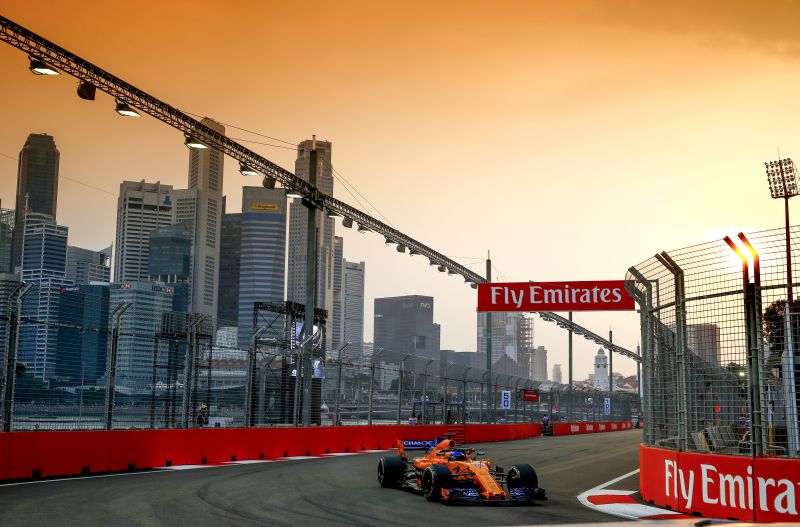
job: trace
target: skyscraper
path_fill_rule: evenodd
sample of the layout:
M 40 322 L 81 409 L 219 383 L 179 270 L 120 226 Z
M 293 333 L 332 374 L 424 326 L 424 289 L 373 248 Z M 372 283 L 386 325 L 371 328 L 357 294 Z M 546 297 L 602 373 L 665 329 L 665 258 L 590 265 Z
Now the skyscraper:
M 0 274 L 4 273 L 11 268 L 11 257 L 13 242 L 12 236 L 15 220 L 15 211 L 12 209 L 6 209 L 0 208 Z
M 56 217 L 58 184 L 59 154 L 52 136 L 45 134 L 30 134 L 20 153 L 19 159 L 14 234 L 12 241 L 12 251 L 10 272 L 16 273 L 21 264 L 22 254 L 22 241 L 24 229 L 24 217 L 27 212 L 47 214 L 55 221 Z
M 58 321 L 61 325 L 57 331 L 58 335 L 57 340 L 58 348 L 56 370 L 56 377 L 61 385 L 85 385 L 96 384 L 105 373 L 109 338 L 108 330 L 109 304 L 109 284 L 85 284 L 61 288 L 58 305 Z
M 56 375 L 58 329 L 54 323 L 58 322 L 59 311 L 58 306 L 61 288 L 73 285 L 66 278 L 67 227 L 54 224 L 50 215 L 36 213 L 27 213 L 25 219 L 21 264 L 22 280 L 33 285 L 33 289 L 25 296 L 22 306 L 22 316 L 35 320 L 38 323 L 21 325 L 19 343 L 19 359 L 26 363 L 29 372 L 39 379 L 47 383 Z
M 561 364 L 554 364 L 552 371 L 552 381 L 557 384 L 563 384 L 563 377 L 561 368 Z
M 284 298 L 284 289 L 286 242 L 286 198 L 282 189 L 269 189 L 261 187 L 243 187 L 241 226 L 241 249 L 239 279 L 238 310 L 239 344 L 245 347 L 250 340 L 255 302 L 268 302 L 281 303 Z
M 342 315 L 342 341 L 351 343 L 345 353 L 345 357 L 354 358 L 361 357 L 363 345 L 364 321 L 365 262 L 350 262 L 344 259 L 343 272 Z
M 152 373 L 154 338 L 161 327 L 163 314 L 171 311 L 173 302 L 172 298 L 173 288 L 149 282 L 134 282 L 112 283 L 110 287 L 110 302 L 109 306 L 112 311 L 122 302 L 132 304 L 120 318 L 120 334 L 118 348 L 116 385 L 133 389 L 142 390 L 152 382 Z
M 73 282 L 74 285 L 83 285 L 92 282 L 110 282 L 110 265 L 112 248 L 108 247 L 99 251 L 95 251 L 68 245 L 67 250 L 66 275 L 67 279 Z
M 381 359 L 387 362 L 399 363 L 406 354 L 435 359 L 440 358 L 440 325 L 433 322 L 434 297 L 415 295 L 398 297 L 376 298 L 374 302 L 374 349 L 383 348 Z
M 287 299 L 302 304 L 306 303 L 306 244 L 308 212 L 299 199 L 294 199 L 290 206 L 290 216 L 287 273 Z M 334 233 L 334 220 L 323 214 L 317 214 L 317 226 L 318 238 L 317 249 L 318 253 L 317 264 L 317 292 L 316 307 L 327 310 L 329 319 L 333 314 Z M 330 142 L 317 141 L 317 187 L 326 194 L 333 195 L 332 146 Z M 298 153 L 295 166 L 295 174 L 304 180 L 309 181 L 309 161 L 312 148 L 312 140 L 306 140 L 298 145 Z M 330 348 L 332 339 L 328 338 L 326 342 Z
M 188 302 L 191 261 L 191 248 L 192 240 L 190 232 L 190 226 L 183 221 L 169 226 L 155 229 L 150 232 L 149 241 L 148 273 L 150 281 L 173 287 L 173 303 L 172 310 L 178 312 L 188 312 L 189 306 Z
M 343 251 L 343 239 L 338 236 L 334 236 L 333 286 L 332 288 L 333 300 L 332 313 L 329 313 L 328 322 L 328 332 L 332 350 L 338 350 L 344 342 L 343 335 L 344 317 L 343 308 L 342 304 L 343 300 L 343 268 L 344 264 Z
M 218 297 L 218 320 L 220 326 L 238 326 L 238 320 L 241 255 L 242 213 L 223 213 L 222 220 L 220 250 Z
M 147 183 L 143 180 L 139 182 L 124 181 L 120 185 L 120 194 L 118 200 L 114 282 L 135 281 L 147 281 L 149 277 L 148 265 L 150 233 L 154 229 L 168 227 L 173 223 L 173 190 L 171 185 L 161 185 L 160 182 Z
M 217 284 L 219 273 L 220 241 L 223 202 L 222 197 L 224 156 L 221 151 L 213 148 L 190 149 L 188 181 L 189 189 L 176 191 L 176 209 L 175 220 L 179 222 L 184 221 L 190 223 L 193 239 L 191 277 L 189 288 L 189 296 L 190 312 L 206 314 L 217 317 Z M 221 134 L 225 133 L 225 127 L 207 117 L 200 121 L 206 126 Z

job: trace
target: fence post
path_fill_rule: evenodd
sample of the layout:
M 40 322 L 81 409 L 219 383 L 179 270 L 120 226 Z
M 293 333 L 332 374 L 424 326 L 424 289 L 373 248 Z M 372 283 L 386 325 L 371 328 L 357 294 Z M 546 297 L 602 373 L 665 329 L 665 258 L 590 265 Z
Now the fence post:
M 185 359 L 184 372 L 185 379 L 184 384 L 183 415 L 183 422 L 184 428 L 189 428 L 191 419 L 192 397 L 195 388 L 194 384 L 195 374 L 195 362 L 197 351 L 197 327 L 204 322 L 208 315 L 199 315 L 199 316 L 188 325 L 188 331 L 187 335 L 189 343 Z
M 421 400 L 422 413 L 421 422 L 422 424 L 426 424 L 426 413 L 427 408 L 426 404 L 427 400 L 428 378 L 429 376 L 428 369 L 431 364 L 436 359 L 429 359 L 424 369 L 424 375 L 423 392 Z
M 689 442 L 689 431 L 694 425 L 689 422 L 690 417 L 688 412 L 686 370 L 686 345 L 687 341 L 686 314 L 684 283 L 684 272 L 665 251 L 654 256 L 674 276 L 675 290 L 676 336 L 677 399 L 678 403 L 678 433 L 677 442 L 679 451 L 685 451 Z
M 653 410 L 652 406 L 653 374 L 653 341 L 652 310 L 653 306 L 652 283 L 648 280 L 634 267 L 630 267 L 628 271 L 636 280 L 644 286 L 645 290 L 644 294 L 632 284 L 626 281 L 626 288 L 633 298 L 640 304 L 640 315 L 641 345 L 640 364 L 642 371 L 645 385 L 638 387 L 643 398 L 643 412 L 645 419 L 644 437 L 646 445 L 652 445 L 654 441 L 653 432 Z
M 372 426 L 373 420 L 373 397 L 374 393 L 375 371 L 375 362 L 377 358 L 385 349 L 382 348 L 373 353 L 371 364 L 371 370 L 369 390 L 368 409 L 368 425 Z
M 402 406 L 402 393 L 405 362 L 406 359 L 413 356 L 412 354 L 405 354 L 402 358 L 400 362 L 398 373 L 398 394 L 397 411 L 396 424 L 400 425 Z
M 253 332 L 250 339 L 250 345 L 248 351 L 245 404 L 244 413 L 245 414 L 244 427 L 253 427 L 253 411 L 252 413 L 254 387 L 255 383 L 257 361 L 256 359 L 257 345 L 258 337 L 267 329 L 264 327 L 256 327 Z
M 122 316 L 133 304 L 123 302 L 118 305 L 112 313 L 114 324 L 112 329 L 111 344 L 107 368 L 107 379 L 105 409 L 106 414 L 105 425 L 106 430 L 112 430 L 113 426 L 113 415 L 115 392 L 116 366 L 118 351 L 120 333 L 121 319 Z
M 2 399 L 3 431 L 10 432 L 13 418 L 14 396 L 15 391 L 17 358 L 19 347 L 19 338 L 22 303 L 25 295 L 30 291 L 33 286 L 32 284 L 19 284 L 9 298 L 8 304 L 9 316 L 9 324 L 7 330 L 9 334 L 7 338 L 9 345 L 6 349 L 6 364 L 1 395 Z M 12 318 L 10 306 L 11 298 L 17 294 L 16 305 L 16 310 Z M 13 330 L 13 336 L 10 334 Z

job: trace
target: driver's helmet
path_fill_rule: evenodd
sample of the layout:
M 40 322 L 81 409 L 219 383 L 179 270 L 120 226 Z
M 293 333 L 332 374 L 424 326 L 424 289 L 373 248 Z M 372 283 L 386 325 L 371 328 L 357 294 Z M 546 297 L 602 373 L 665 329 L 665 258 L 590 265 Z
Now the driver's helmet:
M 463 452 L 459 451 L 453 451 L 450 453 L 449 460 L 452 461 L 466 461 L 467 459 L 466 455 Z

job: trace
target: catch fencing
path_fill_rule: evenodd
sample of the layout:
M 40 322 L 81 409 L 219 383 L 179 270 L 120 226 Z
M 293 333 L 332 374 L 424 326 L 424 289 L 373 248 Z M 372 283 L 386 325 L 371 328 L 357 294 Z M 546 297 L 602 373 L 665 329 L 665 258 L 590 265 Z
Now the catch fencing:
M 83 430 L 257 427 L 300 425 L 303 392 L 297 368 L 303 364 L 292 317 L 302 311 L 296 304 L 269 311 L 268 316 L 254 317 L 253 326 L 241 327 L 200 315 L 172 312 L 169 287 L 119 284 L 67 287 L 42 281 L 23 285 L 10 279 L 0 281 L 0 333 L 3 370 L 0 389 L 2 430 Z M 323 341 L 317 345 L 312 364 L 311 421 L 314 425 L 517 423 L 572 421 L 625 421 L 640 413 L 638 394 L 577 389 L 494 370 L 491 375 L 481 368 L 411 355 L 391 363 L 380 358 L 391 353 Z M 538 391 L 539 401 L 525 400 L 524 391 Z M 489 386 L 494 393 L 494 409 L 487 406 Z M 505 408 L 501 407 L 502 391 L 511 397 Z
M 796 386 L 798 341 L 800 322 L 800 301 L 788 303 L 785 229 L 776 229 L 711 242 L 659 254 L 629 269 L 626 277 L 629 291 L 641 308 L 645 433 L 645 445 L 688 452 L 706 452 L 747 456 L 764 455 L 798 457 L 797 400 Z M 797 247 L 799 231 L 795 226 L 791 231 L 793 247 Z M 747 245 L 748 240 L 758 257 L 754 257 Z

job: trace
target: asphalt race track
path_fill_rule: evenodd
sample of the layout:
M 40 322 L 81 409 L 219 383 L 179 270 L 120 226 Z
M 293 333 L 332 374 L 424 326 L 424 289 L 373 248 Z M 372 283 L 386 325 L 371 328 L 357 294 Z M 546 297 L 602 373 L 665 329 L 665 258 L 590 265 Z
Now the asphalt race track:
M 376 477 L 376 465 L 381 454 L 373 453 L 339 457 L 204 468 L 195 470 L 142 472 L 112 476 L 0 486 L 0 525 L 163 526 L 195 527 L 232 525 L 309 526 L 445 526 L 518 525 L 614 521 L 613 517 L 585 508 L 575 498 L 579 493 L 637 468 L 641 430 L 621 432 L 541 438 L 481 445 L 487 457 L 506 468 L 514 463 L 530 463 L 538 471 L 540 485 L 548 491 L 549 500 L 529 506 L 487 505 L 448 505 L 426 502 L 423 497 L 410 491 L 379 488 Z

